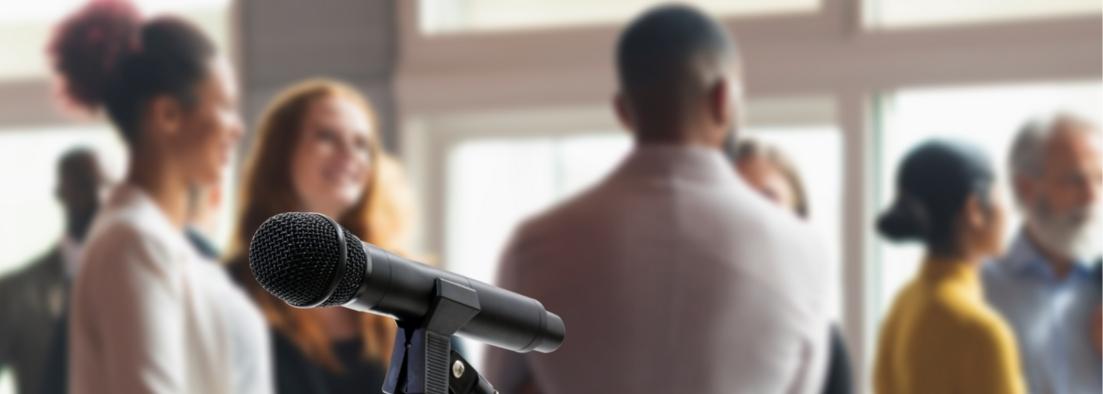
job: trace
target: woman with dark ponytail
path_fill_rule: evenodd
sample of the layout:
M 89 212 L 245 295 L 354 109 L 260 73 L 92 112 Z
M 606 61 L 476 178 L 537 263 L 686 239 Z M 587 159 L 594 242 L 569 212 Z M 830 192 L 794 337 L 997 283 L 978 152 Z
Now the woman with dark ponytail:
M 66 96 L 73 104 L 91 111 L 104 110 L 128 147 L 129 163 L 125 182 L 116 189 L 96 218 L 83 253 L 72 296 L 69 335 L 69 390 L 73 393 L 268 393 L 272 391 L 268 342 L 263 318 L 242 292 L 236 288 L 218 265 L 202 257 L 189 243 L 184 231 L 197 190 L 220 183 L 243 131 L 237 107 L 236 85 L 229 64 L 204 34 L 186 21 L 167 17 L 144 20 L 132 5 L 117 1 L 94 1 L 59 25 L 49 51 Z
M 1009 326 L 983 300 L 978 270 L 983 261 L 1001 252 L 1006 208 L 994 189 L 995 175 L 985 156 L 972 145 L 937 140 L 922 144 L 907 154 L 897 174 L 895 202 L 877 220 L 877 229 L 881 235 L 893 241 L 917 241 L 925 246 L 926 256 L 917 277 L 900 291 L 882 326 L 875 363 L 874 387 L 876 393 L 987 393 L 1012 394 L 1024 392 L 1016 346 Z

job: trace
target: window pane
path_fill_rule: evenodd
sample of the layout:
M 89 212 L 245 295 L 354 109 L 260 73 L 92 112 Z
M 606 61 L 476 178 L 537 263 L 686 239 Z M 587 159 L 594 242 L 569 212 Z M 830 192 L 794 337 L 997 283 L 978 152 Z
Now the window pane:
M 48 76 L 51 70 L 46 53 L 46 47 L 56 24 L 65 16 L 80 8 L 87 1 L 77 0 L 38 0 L 24 3 L 16 7 L 7 6 L 0 16 L 0 48 L 5 48 L 0 53 L 0 79 L 22 79 Z M 168 13 L 181 16 L 196 24 L 206 32 L 223 51 L 228 50 L 229 32 L 230 0 L 139 0 L 135 2 L 146 15 L 157 15 Z
M 926 139 L 939 136 L 974 142 L 985 149 L 997 170 L 1002 192 L 1007 194 L 1007 154 L 1012 138 L 1020 126 L 1028 119 L 1062 110 L 1082 115 L 1098 123 L 1103 120 L 1103 86 L 1098 82 L 1023 85 L 930 89 L 901 91 L 884 97 L 879 104 L 882 115 L 879 147 L 878 202 L 877 209 L 887 206 L 894 196 L 893 180 L 896 169 L 907 150 Z M 881 315 L 886 311 L 900 287 L 913 276 L 922 256 L 920 247 L 915 245 L 905 246 L 890 244 L 879 238 L 876 242 L 878 258 L 874 262 L 875 286 L 872 290 L 874 318 L 871 328 L 878 330 Z M 1019 219 L 1014 216 L 1008 230 L 1010 236 L 1016 231 Z M 1004 201 L 1011 201 L 1009 194 Z
M 513 141 L 503 139 L 470 142 L 459 145 L 449 157 L 446 211 L 446 264 L 448 269 L 483 281 L 492 282 L 498 254 L 514 224 L 522 217 L 549 203 L 556 194 L 555 185 L 550 181 L 555 173 L 553 141 L 549 139 L 537 139 Z
M 648 7 L 664 2 L 655 0 L 590 1 L 574 0 L 513 1 L 508 0 L 421 0 L 420 13 L 422 31 L 431 34 L 435 33 L 461 31 L 517 29 L 585 24 L 622 23 Z M 812 11 L 818 7 L 820 0 L 754 0 L 734 1 L 712 0 L 686 1 L 718 15 L 741 15 Z
M 868 0 L 872 26 L 902 27 L 1025 19 L 1091 14 L 1097 14 L 1103 11 L 1103 2 L 1097 0 L 924 0 Z
M 481 139 L 463 143 L 454 148 L 448 159 L 446 258 L 447 269 L 487 282 L 493 282 L 498 260 L 510 234 L 521 220 L 594 183 L 620 160 L 629 147 L 628 137 L 621 133 L 596 133 L 590 134 L 537 138 L 515 138 Z
M 3 182 L 4 193 L 0 193 L 0 214 L 5 218 L 0 229 L 0 274 L 16 269 L 54 245 L 63 233 L 63 212 L 55 197 L 57 161 L 65 151 L 82 145 L 95 151 L 109 176 L 113 179 L 119 179 L 125 164 L 125 148 L 115 132 L 105 127 L 85 127 L 81 128 L 27 130 L 0 130 L 0 178 Z
M 601 133 L 533 138 L 505 138 L 476 139 L 456 145 L 447 157 L 446 242 L 445 263 L 450 271 L 489 283 L 494 281 L 499 258 L 513 230 L 523 219 L 592 184 L 611 170 L 629 148 L 630 142 L 624 133 Z M 476 366 L 480 366 L 484 347 L 481 343 L 465 340 L 469 362 Z

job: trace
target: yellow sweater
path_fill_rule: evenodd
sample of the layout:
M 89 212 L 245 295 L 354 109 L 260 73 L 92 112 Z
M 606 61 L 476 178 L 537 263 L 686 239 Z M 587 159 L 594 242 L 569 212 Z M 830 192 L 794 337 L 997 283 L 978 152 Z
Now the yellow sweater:
M 1013 335 L 1007 324 L 984 301 L 976 267 L 964 264 L 951 264 L 928 261 L 924 263 L 918 276 L 899 293 L 881 329 L 874 369 L 874 389 L 877 394 L 946 394 L 957 393 L 980 394 L 1016 394 L 1026 392 L 1020 372 L 1018 353 Z

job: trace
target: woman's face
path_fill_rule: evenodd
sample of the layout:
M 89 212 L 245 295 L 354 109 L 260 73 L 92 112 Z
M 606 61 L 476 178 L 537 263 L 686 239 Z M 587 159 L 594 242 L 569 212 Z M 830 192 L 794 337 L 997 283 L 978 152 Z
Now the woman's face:
M 749 157 L 739 161 L 736 166 L 738 172 L 743 179 L 754 189 L 771 201 L 788 210 L 796 212 L 796 194 L 782 171 L 768 160 L 760 157 Z
M 308 108 L 292 158 L 292 174 L 294 187 L 306 210 L 325 214 L 331 217 L 340 217 L 360 200 L 370 178 L 372 154 L 370 148 L 373 126 L 368 114 L 355 102 L 342 97 L 330 96 L 313 101 Z
M 178 132 L 170 134 L 166 148 L 166 152 L 176 152 L 190 184 L 197 186 L 210 186 L 219 184 L 230 162 L 234 151 L 243 134 L 243 128 L 238 109 L 238 93 L 232 70 L 228 62 L 222 58 L 214 58 L 209 63 L 210 71 L 207 76 L 195 89 L 195 103 L 190 107 L 180 111 Z

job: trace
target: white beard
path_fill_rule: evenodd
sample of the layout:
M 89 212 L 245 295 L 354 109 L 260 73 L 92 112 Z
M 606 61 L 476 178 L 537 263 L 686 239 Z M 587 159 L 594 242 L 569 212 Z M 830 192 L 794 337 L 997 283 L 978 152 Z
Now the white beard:
M 1028 223 L 1036 240 L 1046 249 L 1082 263 L 1091 261 L 1103 255 L 1103 204 L 1096 204 L 1067 213 L 1056 214 L 1047 204 L 1043 202 L 1027 209 Z

